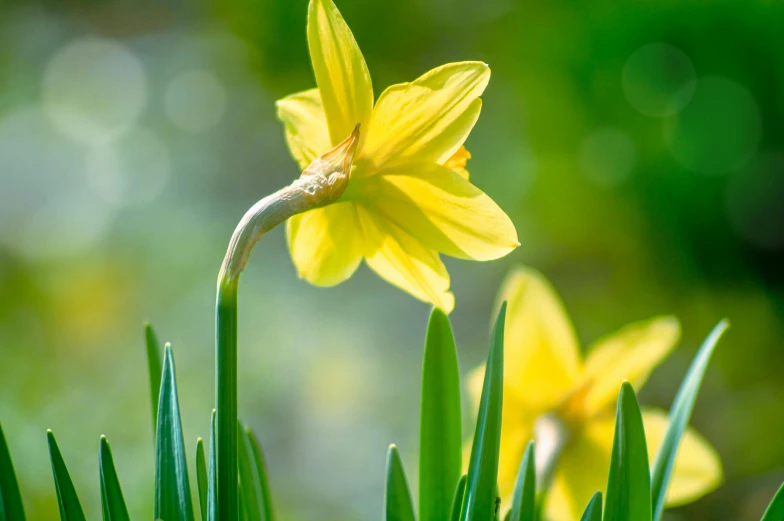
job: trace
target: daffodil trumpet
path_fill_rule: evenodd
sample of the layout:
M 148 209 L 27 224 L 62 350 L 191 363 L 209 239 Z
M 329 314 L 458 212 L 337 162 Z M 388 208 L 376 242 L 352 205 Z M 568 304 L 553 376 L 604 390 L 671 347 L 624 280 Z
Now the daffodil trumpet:
M 217 496 L 213 504 L 217 506 L 220 521 L 238 519 L 237 390 L 237 299 L 239 278 L 253 247 L 264 234 L 295 215 L 334 203 L 342 196 L 348 183 L 352 164 L 360 135 L 358 123 L 351 134 L 334 148 L 314 160 L 293 183 L 256 203 L 246 212 L 233 233 L 219 273 L 216 308 L 216 388 L 217 432 Z

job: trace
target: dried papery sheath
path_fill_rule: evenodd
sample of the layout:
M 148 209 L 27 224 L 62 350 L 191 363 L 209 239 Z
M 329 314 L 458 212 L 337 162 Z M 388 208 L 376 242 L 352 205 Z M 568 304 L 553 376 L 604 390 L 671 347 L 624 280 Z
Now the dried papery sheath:
M 350 172 L 360 135 L 360 125 L 358 123 L 349 137 L 335 147 L 313 161 L 292 184 L 259 201 L 247 211 L 235 229 L 230 241 L 221 269 L 219 280 L 223 283 L 237 279 L 244 268 L 253 247 L 264 234 L 293 216 L 314 209 L 324 207 L 337 201 L 343 194 L 349 182 Z

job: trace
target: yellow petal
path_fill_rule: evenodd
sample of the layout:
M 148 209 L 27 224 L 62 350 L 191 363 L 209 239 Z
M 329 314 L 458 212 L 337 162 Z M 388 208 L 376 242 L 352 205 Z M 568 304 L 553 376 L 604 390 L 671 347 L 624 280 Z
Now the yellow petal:
M 666 495 L 666 503 L 669 507 L 682 505 L 695 500 L 716 489 L 722 480 L 722 471 L 720 459 L 711 445 L 693 429 L 688 428 L 679 446 L 671 480 Z M 669 421 L 667 415 L 664 411 L 652 410 L 643 410 L 643 418 L 649 451 L 649 458 L 652 466 L 663 440 Z
M 362 259 L 362 233 L 357 221 L 356 211 L 352 203 L 337 203 L 326 207 L 312 210 L 293 217 L 287 222 L 287 238 L 292 259 L 301 277 L 313 284 L 321 286 L 332 286 L 345 280 L 353 274 Z
M 276 102 L 278 118 L 284 123 L 286 139 L 290 152 L 303 170 L 315 159 L 332 148 L 330 141 L 320 94 L 317 88 L 291 95 Z
M 573 521 L 579 519 L 595 491 L 605 491 L 611 455 L 614 432 L 614 417 L 608 417 L 589 422 L 567 445 L 561 454 L 546 505 L 546 518 L 552 521 Z
M 390 86 L 382 93 L 373 111 L 367 138 L 364 158 L 379 167 L 392 162 L 416 160 L 431 161 L 442 164 L 460 148 L 476 122 L 481 109 L 480 96 L 489 82 L 490 70 L 486 64 L 479 62 L 459 62 L 445 65 L 432 70 L 413 82 Z
M 444 164 L 444 166 L 454 171 L 466 180 L 469 180 L 469 173 L 466 167 L 468 160 L 472 157 L 465 146 L 461 146 Z
M 309 9 L 307 34 L 312 64 L 322 100 L 332 145 L 336 145 L 348 136 L 357 124 L 361 124 L 363 133 L 370 118 L 373 106 L 373 94 L 371 81 L 367 66 L 353 35 L 332 0 L 311 0 Z
M 626 326 L 617 332 L 599 340 L 589 350 L 583 375 L 583 381 L 586 389 L 585 400 L 585 409 L 589 415 L 606 408 L 613 408 L 623 380 L 628 380 L 637 390 L 641 389 L 652 371 L 669 353 L 678 341 L 680 334 L 679 322 L 673 317 L 659 317 Z
M 510 273 L 502 286 L 498 299 L 499 304 L 504 300 L 508 302 L 504 356 L 504 383 L 505 399 L 508 394 L 533 409 L 542 411 L 556 406 L 563 400 L 577 380 L 581 369 L 577 341 L 570 322 L 557 295 L 541 274 L 528 268 L 519 268 Z
M 384 217 L 358 205 L 358 212 L 365 239 L 365 258 L 370 268 L 385 280 L 423 301 L 428 302 L 448 313 L 452 311 L 454 304 L 453 294 L 449 290 L 449 276 L 437 253 L 421 244 L 394 224 L 387 221 Z
M 518 246 L 516 230 L 508 216 L 484 193 L 450 169 L 434 163 L 413 163 L 385 169 L 381 174 L 362 179 L 352 178 L 353 186 L 349 186 L 350 195 L 370 206 L 427 247 L 454 257 L 477 260 L 489 260 L 498 258 L 507 254 Z

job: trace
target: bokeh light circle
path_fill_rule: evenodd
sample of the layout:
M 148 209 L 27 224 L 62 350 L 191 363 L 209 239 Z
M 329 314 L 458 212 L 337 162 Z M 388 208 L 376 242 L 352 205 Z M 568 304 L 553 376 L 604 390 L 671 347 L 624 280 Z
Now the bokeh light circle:
M 637 162 L 637 151 L 634 143 L 625 132 L 620 129 L 612 127 L 603 127 L 594 131 L 584 139 L 579 152 L 579 160 L 581 168 L 586 177 L 600 185 L 611 186 L 622 182 L 630 176 Z
M 651 117 L 665 117 L 675 115 L 688 104 L 694 92 L 696 79 L 695 68 L 689 57 L 678 48 L 666 43 L 653 43 L 641 47 L 630 56 L 623 67 L 622 76 L 622 87 L 626 98 L 631 105 L 640 112 Z
M 172 164 L 169 150 L 165 143 L 154 133 L 144 128 L 136 128 L 117 142 L 95 147 L 88 152 L 85 165 L 88 184 L 94 193 L 110 204 L 117 205 L 137 205 L 150 203 L 161 195 L 171 175 Z
M 44 73 L 42 89 L 45 111 L 56 128 L 70 138 L 84 144 L 95 145 L 111 142 L 132 127 L 144 108 L 147 98 L 147 79 L 142 63 L 128 48 L 117 42 L 93 37 L 88 37 L 73 42 L 62 49 L 50 60 Z
M 171 81 L 166 91 L 165 98 L 165 109 L 168 116 L 175 125 L 184 130 L 191 132 L 199 132 L 204 131 L 217 124 L 221 119 L 225 111 L 227 98 L 225 89 L 221 82 L 211 73 L 204 70 L 189 70 L 180 74 Z
M 758 105 L 748 90 L 737 82 L 721 77 L 709 77 L 699 79 L 692 100 L 686 108 L 665 125 L 665 137 L 675 159 L 689 170 L 705 174 L 721 174 L 737 171 L 747 164 L 756 152 L 761 138 L 762 124 Z
M 729 219 L 735 231 L 749 243 L 765 250 L 784 250 L 784 152 L 762 154 L 728 184 L 726 195 L 726 206 Z

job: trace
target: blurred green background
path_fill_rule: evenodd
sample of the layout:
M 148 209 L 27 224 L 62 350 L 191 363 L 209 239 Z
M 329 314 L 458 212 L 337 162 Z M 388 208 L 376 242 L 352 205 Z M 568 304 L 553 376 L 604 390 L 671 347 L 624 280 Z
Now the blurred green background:
M 519 229 L 521 248 L 493 264 L 447 260 L 458 305 L 452 315 L 463 372 L 468 372 L 486 356 L 491 304 L 502 277 L 516 262 L 534 266 L 551 279 L 567 305 L 583 344 L 628 322 L 667 312 L 681 317 L 683 342 L 641 393 L 643 403 L 667 407 L 699 342 L 720 318 L 729 316 L 734 326 L 715 356 L 692 422 L 717 448 L 725 463 L 726 482 L 718 492 L 668 514 L 668 520 L 756 519 L 784 475 L 784 124 L 784 3 L 770 0 L 676 1 L 399 0 L 395 2 L 338 1 L 364 53 L 378 94 L 387 85 L 412 79 L 445 61 L 486 60 L 494 71 L 481 118 L 468 142 L 472 180 L 507 210 Z M 213 304 L 216 274 L 232 229 L 249 205 L 299 175 L 273 111 L 276 98 L 314 86 L 305 39 L 307 0 L 169 1 L 5 0 L 0 7 L 0 419 L 13 452 L 30 519 L 55 519 L 57 506 L 46 453 L 45 428 L 54 429 L 91 519 L 99 518 L 97 456 L 100 433 L 110 439 L 133 517 L 151 516 L 153 462 L 142 326 L 149 319 L 175 348 L 185 426 L 190 446 L 207 433 L 212 399 Z M 283 519 L 380 519 L 382 509 L 385 448 L 398 443 L 415 481 L 420 365 L 428 308 L 363 269 L 335 289 L 317 289 L 296 278 L 281 229 L 274 231 L 255 250 L 242 284 L 240 327 L 240 412 L 259 433 L 268 455 L 274 497 Z

